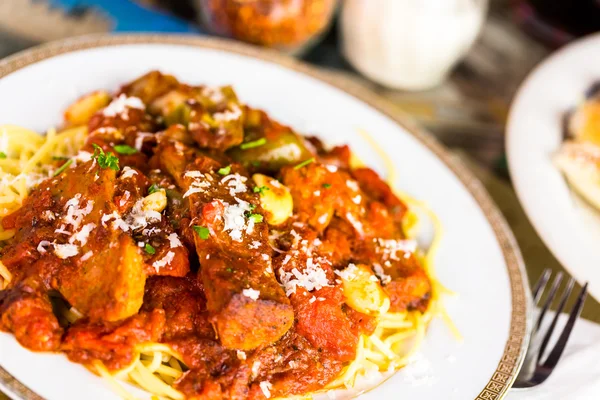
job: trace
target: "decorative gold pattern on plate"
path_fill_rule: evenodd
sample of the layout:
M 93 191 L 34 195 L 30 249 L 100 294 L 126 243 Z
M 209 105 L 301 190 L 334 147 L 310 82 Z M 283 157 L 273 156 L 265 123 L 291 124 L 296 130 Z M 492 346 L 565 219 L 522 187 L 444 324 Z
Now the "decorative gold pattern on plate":
M 411 118 L 380 97 L 347 78 L 329 74 L 284 55 L 235 42 L 216 38 L 170 35 L 134 34 L 136 35 L 89 35 L 45 44 L 16 54 L 0 62 L 0 79 L 13 72 L 40 61 L 66 53 L 93 48 L 137 44 L 172 44 L 220 50 L 260 59 L 310 76 L 335 87 L 355 97 L 374 108 L 396 122 L 433 152 L 459 179 L 475 199 L 492 227 L 502 251 L 506 263 L 511 287 L 512 309 L 509 338 L 495 372 L 475 400 L 501 400 L 513 383 L 524 359 L 529 340 L 529 333 L 531 322 L 528 312 L 531 302 L 526 275 L 521 255 L 514 237 L 502 215 L 487 193 L 478 179 L 458 160 L 449 153 L 436 139 L 413 123 Z M 16 398 L 27 400 L 38 400 L 42 398 L 31 391 L 0 367 L 0 387 Z

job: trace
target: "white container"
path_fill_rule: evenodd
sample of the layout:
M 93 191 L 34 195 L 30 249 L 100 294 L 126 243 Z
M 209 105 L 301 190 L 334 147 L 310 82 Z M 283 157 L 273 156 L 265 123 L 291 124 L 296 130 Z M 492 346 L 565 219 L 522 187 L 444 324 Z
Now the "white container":
M 387 87 L 411 90 L 421 90 L 436 86 L 444 80 L 452 68 L 467 52 L 475 40 L 480 30 L 488 8 L 488 0 L 345 0 L 341 9 L 340 28 L 343 53 L 349 62 L 359 71 L 367 77 Z

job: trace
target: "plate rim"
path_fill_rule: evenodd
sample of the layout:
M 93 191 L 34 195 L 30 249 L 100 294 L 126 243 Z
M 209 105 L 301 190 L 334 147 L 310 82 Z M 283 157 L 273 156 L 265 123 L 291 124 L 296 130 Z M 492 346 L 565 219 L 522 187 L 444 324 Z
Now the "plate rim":
M 436 156 L 453 174 L 463 185 L 467 191 L 475 200 L 493 231 L 496 240 L 502 252 L 507 269 L 511 291 L 511 312 L 509 334 L 503 353 L 494 372 L 475 400 L 502 399 L 511 387 L 523 362 L 529 342 L 529 334 L 531 327 L 531 297 L 523 260 L 515 238 L 503 216 L 481 183 L 466 166 L 446 149 L 430 134 L 412 122 L 411 118 L 386 100 L 360 84 L 352 81 L 346 77 L 334 75 L 288 56 L 269 50 L 256 47 L 225 39 L 205 36 L 151 34 L 92 34 L 47 43 L 19 52 L 0 61 L 0 79 L 25 67 L 56 56 L 81 50 L 124 45 L 149 44 L 180 45 L 222 51 L 266 61 L 308 76 L 342 91 L 376 110 L 392 120 L 415 138 Z M 39 400 L 44 399 L 10 375 L 4 368 L 0 365 L 0 388 L 8 395 L 16 399 L 29 400 Z
M 532 211 L 535 206 L 530 199 L 528 186 L 524 181 L 523 175 L 516 166 L 521 165 L 513 149 L 517 146 L 519 136 L 513 127 L 516 123 L 515 115 L 520 103 L 530 92 L 529 85 L 541 73 L 559 60 L 569 56 L 580 48 L 595 42 L 600 46 L 600 31 L 582 37 L 549 54 L 536 65 L 526 76 L 519 86 L 513 98 L 509 111 L 506 125 L 505 144 L 509 174 L 519 202 L 533 227 L 545 246 L 566 270 L 581 284 L 585 281 L 580 272 L 570 266 L 569 260 L 573 258 L 566 252 L 553 245 L 546 224 L 537 217 L 533 217 L 537 214 Z M 565 186 L 569 188 L 566 182 Z

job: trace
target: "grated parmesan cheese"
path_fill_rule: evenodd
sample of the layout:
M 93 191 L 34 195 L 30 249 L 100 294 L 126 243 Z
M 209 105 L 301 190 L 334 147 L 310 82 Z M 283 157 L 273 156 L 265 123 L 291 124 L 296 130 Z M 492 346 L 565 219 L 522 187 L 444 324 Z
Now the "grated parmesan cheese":
M 352 180 L 346 180 L 346 186 L 352 190 L 354 191 L 358 191 L 359 189 L 357 182 Z
M 114 210 L 112 213 L 103 215 L 101 219 L 102 225 L 105 226 L 108 221 L 113 220 L 111 227 L 114 229 L 120 229 L 125 232 L 138 230 L 139 229 L 146 228 L 149 224 L 161 221 L 162 217 L 161 212 L 150 210 L 143 210 L 143 198 L 136 201 L 130 212 L 124 219 Z M 159 231 L 158 229 L 150 229 L 145 231 L 147 234 Z
M 127 166 L 125 166 L 122 171 L 122 173 L 120 177 L 124 179 L 132 178 L 133 176 L 137 174 L 137 171 Z
M 416 240 L 400 240 L 390 239 L 374 238 L 373 241 L 377 244 L 376 248 L 376 252 L 382 254 L 387 257 L 393 260 L 400 260 L 397 254 L 398 250 L 407 254 L 414 253 L 417 248 L 417 244 Z
M 144 141 L 146 137 L 154 136 L 152 135 L 154 134 L 150 133 L 139 132 L 136 137 L 134 145 L 136 149 L 137 150 L 141 152 L 142 150 Z
M 382 267 L 379 263 L 374 263 L 373 265 L 373 269 L 375 274 L 379 279 L 383 285 L 390 283 L 392 279 L 391 276 L 387 275 L 384 271 Z M 386 262 L 389 263 L 389 262 L 390 261 Z
M 170 248 L 182 247 L 182 243 L 179 238 L 177 234 L 178 233 L 173 232 L 167 236 L 167 240 L 168 239 L 170 244 Z
M 216 104 L 218 104 L 226 100 L 226 99 L 222 92 L 220 88 L 216 87 L 211 87 L 207 86 L 202 88 L 201 93 L 202 96 L 206 97 L 212 102 Z
M 81 246 L 84 246 L 87 242 L 90 234 L 92 230 L 96 227 L 96 223 L 89 223 L 85 225 L 80 229 L 80 230 L 72 235 L 69 239 L 69 244 L 73 244 L 77 241 L 79 242 Z
M 359 235 L 360 237 L 364 236 L 364 232 L 362 223 L 358 220 L 349 212 L 346 213 L 346 218 L 354 228 Z
M 258 300 L 260 293 L 259 291 L 251 288 L 247 289 L 245 289 L 241 292 L 244 296 L 256 301 L 257 300 Z
M 143 210 L 143 198 L 136 201 L 129 215 L 125 219 L 126 224 L 128 225 L 130 230 L 136 230 L 142 228 L 146 228 L 150 223 L 157 222 L 161 221 L 162 216 L 160 212 L 152 210 Z
M 294 245 L 297 245 L 301 240 L 301 235 L 297 233 L 293 228 L 290 232 L 290 233 L 294 238 Z
M 237 358 L 240 360 L 246 360 L 247 358 L 245 351 L 237 350 L 236 355 L 237 353 Z
M 125 118 L 127 114 L 123 114 L 129 108 L 141 109 L 145 109 L 145 106 L 141 99 L 134 97 L 128 97 L 124 94 L 122 94 L 112 101 L 102 112 L 103 115 L 109 117 L 114 117 L 118 115 Z
M 52 245 L 52 243 L 46 240 L 44 240 L 40 242 L 37 247 L 37 250 L 40 254 L 44 254 L 48 251 L 44 248 Z
M 74 256 L 78 254 L 78 249 L 76 245 L 70 244 L 54 244 L 54 251 L 55 255 L 62 259 L 66 259 Z
M 61 226 L 59 228 L 55 229 L 55 233 L 63 234 L 66 235 L 70 235 L 70 232 L 65 229 L 67 227 L 63 224 L 61 224 Z
M 263 155 L 259 155 L 258 158 L 259 161 L 268 161 L 280 159 L 294 160 L 298 160 L 302 155 L 302 151 L 296 143 L 288 143 L 284 145 L 279 146 L 271 150 Z
M 313 290 L 318 290 L 324 287 L 330 286 L 325 271 L 317 265 L 313 263 L 313 260 L 310 256 L 307 260 L 305 269 L 301 273 L 297 268 L 293 268 L 291 272 L 287 272 L 280 268 L 280 280 L 288 298 L 291 294 L 295 293 L 298 286 L 302 287 L 309 292 Z
M 93 209 L 94 201 L 92 200 L 87 201 L 85 208 L 81 208 L 81 194 L 77 194 L 65 204 L 65 209 L 67 212 L 66 216 L 63 217 L 63 221 L 67 224 L 72 225 L 73 229 L 77 229 L 81 223 L 84 217 L 90 213 Z
M 55 213 L 50 210 L 45 210 L 42 214 L 43 218 L 48 221 L 52 221 L 56 219 L 56 217 Z
M 93 155 L 92 153 L 85 151 L 79 151 L 73 158 L 75 164 L 79 162 L 85 163 L 91 160 Z
M 218 112 L 214 114 L 213 115 L 213 119 L 216 121 L 222 122 L 226 122 L 233 121 L 238 119 L 242 116 L 242 112 L 241 110 L 237 105 L 233 104 L 231 108 L 233 109 L 229 110 L 225 110 L 224 112 Z
M 235 174 L 231 174 L 224 177 L 221 181 L 222 184 L 226 184 L 227 188 L 228 186 L 230 195 L 235 197 L 237 193 L 242 193 L 247 191 L 247 187 L 245 184 L 247 178 L 236 173 Z
M 194 171 L 187 171 L 184 175 L 184 177 L 192 178 L 193 179 L 189 186 L 188 190 L 186 192 L 183 196 L 185 198 L 193 194 L 205 192 L 210 186 L 209 178 L 211 178 L 210 175 L 205 175 L 198 171 L 192 170 Z
M 91 250 L 87 252 L 80 258 L 82 259 L 79 259 L 83 262 L 87 261 L 93 254 Z
M 354 263 L 350 263 L 347 268 L 341 271 L 337 270 L 334 271 L 335 274 L 339 276 L 344 280 L 350 281 L 356 278 L 357 267 Z
M 328 214 L 324 214 L 322 215 L 318 218 L 318 222 L 321 224 L 325 224 L 326 223 L 328 218 Z
M 159 260 L 155 261 L 152 265 L 155 269 L 157 273 L 158 273 L 160 269 L 171 263 L 174 259 L 175 253 L 171 251 L 169 251 L 164 257 Z
M 267 399 L 271 397 L 271 395 L 270 390 L 272 389 L 272 385 L 270 382 L 266 381 L 262 381 L 259 385 L 264 395 Z
M 245 215 L 250 209 L 249 203 L 238 198 L 234 198 L 239 204 L 231 204 L 224 202 L 222 202 L 225 208 L 223 216 L 224 224 L 224 230 L 229 232 L 230 237 L 235 241 L 242 242 L 242 234 L 244 231 L 249 234 L 253 233 L 254 223 L 252 220 L 247 219 Z
M 251 369 L 253 379 L 254 378 L 258 375 L 258 374 L 261 364 L 261 362 L 259 361 L 254 361 L 254 362 Z

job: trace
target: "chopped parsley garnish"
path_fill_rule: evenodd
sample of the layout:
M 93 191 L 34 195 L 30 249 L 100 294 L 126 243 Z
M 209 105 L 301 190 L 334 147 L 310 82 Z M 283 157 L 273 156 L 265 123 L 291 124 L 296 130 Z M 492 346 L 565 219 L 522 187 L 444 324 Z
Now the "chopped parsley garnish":
M 114 146 L 114 149 L 117 153 L 125 155 L 129 155 L 134 154 L 138 152 L 137 149 L 128 145 L 123 144 L 119 144 Z
M 226 271 L 230 273 L 232 273 L 235 271 L 231 268 L 229 267 L 225 269 L 227 270 Z
M 119 159 L 111 152 L 105 153 L 99 145 L 93 144 L 94 149 L 95 149 L 94 153 L 92 157 L 97 160 L 100 167 L 104 169 L 109 168 L 118 171 L 119 169 Z
M 249 204 L 248 206 L 249 210 L 254 210 L 256 207 L 257 206 L 253 204 Z
M 209 229 L 205 227 L 196 225 L 194 225 L 193 228 L 200 238 L 200 239 L 205 240 L 209 238 L 210 234 Z
M 257 186 L 253 188 L 253 192 L 255 193 L 259 193 L 261 195 L 266 191 L 270 190 L 269 187 L 265 186 L 261 186 L 259 187 Z
M 69 157 L 65 156 L 53 156 L 52 159 L 58 161 L 63 160 L 63 161 L 71 159 Z
M 231 166 L 229 164 L 228 166 L 220 168 L 218 171 L 219 174 L 224 176 L 230 174 L 231 170 Z
M 322 186 L 323 188 L 328 189 L 331 187 L 331 184 L 327 183 L 324 183 Z
M 72 164 L 73 160 L 71 159 L 67 161 L 64 164 L 56 170 L 53 175 L 55 177 L 57 176 L 65 170 Z
M 255 223 L 259 223 L 263 221 L 263 216 L 259 214 L 250 214 L 248 218 Z
M 260 138 L 260 139 L 249 142 L 243 143 L 239 147 L 243 150 L 245 150 L 258 147 L 263 145 L 267 142 L 266 138 Z
M 313 157 L 314 158 L 310 158 L 298 164 L 294 167 L 294 170 L 297 170 L 305 166 L 314 162 L 315 162 L 315 158 Z
M 146 243 L 144 249 L 146 252 L 147 253 L 151 255 L 154 255 L 156 252 L 155 248 L 151 245 L 147 243 L 147 245 Z
M 261 162 L 256 160 L 252 160 L 254 161 L 251 161 L 251 165 L 255 167 L 257 167 L 261 166 Z
M 150 194 L 152 194 L 162 189 L 158 186 L 159 185 L 153 184 L 149 187 L 148 192 Z
M 6 159 L 7 157 L 7 156 L 4 152 L 0 152 L 0 159 Z

